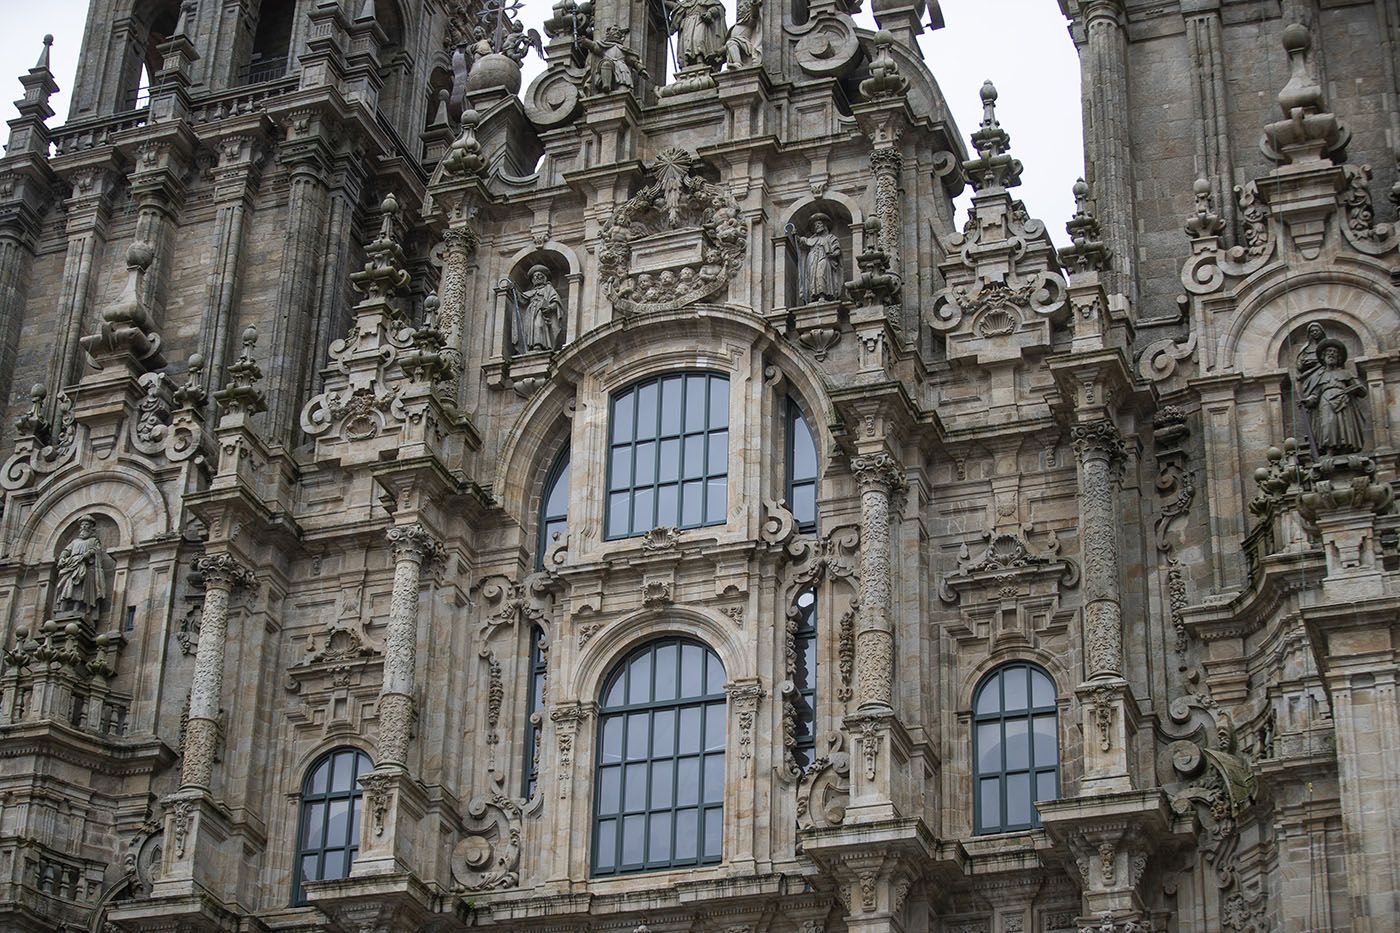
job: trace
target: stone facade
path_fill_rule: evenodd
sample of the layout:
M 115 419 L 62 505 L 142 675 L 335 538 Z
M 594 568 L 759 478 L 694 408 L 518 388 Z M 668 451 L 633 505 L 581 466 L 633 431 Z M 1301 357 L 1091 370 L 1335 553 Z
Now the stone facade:
M 1384 0 L 1060 0 L 1082 60 L 1088 165 L 1062 250 L 1014 193 L 1022 171 L 989 81 L 978 128 L 959 133 L 915 38 L 943 24 L 936 0 L 874 0 L 875 32 L 858 27 L 847 0 L 740 2 L 732 25 L 718 3 L 557 2 L 540 37 L 495 6 L 439 0 L 93 0 L 69 123 L 50 129 L 48 48 L 26 76 L 0 178 L 0 927 L 17 930 L 650 931 L 724 933 L 1188 933 L 1394 929 L 1399 894 L 1400 520 L 1392 506 L 1400 399 L 1399 5 Z M 720 710 L 706 858 L 606 872 L 599 828 L 611 671 L 658 638 L 703 643 L 722 667 L 706 700 Z M 728 385 L 706 416 L 703 512 L 618 494 L 613 451 L 628 390 L 680 372 Z M 316 767 L 367 760 L 343 788 L 342 851 L 309 845 L 312 803 L 341 793 Z M 1011 738 L 1035 713 L 1036 790 L 1017 790 Z M 811 433 L 815 506 L 797 501 L 797 432 Z M 1045 695 L 982 703 L 1015 670 Z M 616 500 L 659 518 L 620 529 Z M 972 188 L 970 219 L 957 230 L 951 199 Z M 520 60 L 534 53 L 545 70 L 522 89 Z

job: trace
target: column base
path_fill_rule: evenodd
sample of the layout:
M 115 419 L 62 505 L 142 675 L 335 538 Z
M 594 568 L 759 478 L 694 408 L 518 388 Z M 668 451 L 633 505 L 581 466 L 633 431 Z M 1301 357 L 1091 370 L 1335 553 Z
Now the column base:
M 1082 715 L 1083 741 L 1083 775 L 1080 782 L 1080 798 L 1132 792 L 1135 786 L 1130 769 L 1130 744 L 1137 730 L 1138 708 L 1127 682 L 1120 677 L 1088 681 L 1075 688 Z
M 847 716 L 843 724 L 850 739 L 850 800 L 844 815 L 845 825 L 896 820 L 913 812 L 913 788 L 909 765 L 912 744 L 909 735 L 892 710 L 887 708 L 858 712 Z
M 426 810 L 426 797 L 420 785 L 402 767 L 388 766 L 376 769 L 359 780 L 364 789 L 359 852 L 350 872 L 350 879 L 367 879 L 379 877 L 414 876 L 414 843 L 418 825 Z

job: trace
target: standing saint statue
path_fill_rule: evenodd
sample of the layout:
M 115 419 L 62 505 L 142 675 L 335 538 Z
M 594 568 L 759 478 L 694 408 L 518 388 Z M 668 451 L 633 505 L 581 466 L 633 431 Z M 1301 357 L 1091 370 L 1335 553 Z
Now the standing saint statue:
M 677 37 L 680 67 L 706 66 L 717 69 L 726 59 L 726 45 L 728 34 L 723 3 L 719 0 L 665 0 L 670 29 Z
M 55 604 L 60 611 L 80 611 L 85 617 L 98 611 L 102 602 L 110 596 L 105 564 L 106 552 L 97 535 L 97 525 L 94 516 L 85 516 L 80 520 L 78 535 L 61 553 L 57 562 L 57 584 L 55 592 Z
M 1315 447 L 1318 453 L 1325 456 L 1355 453 L 1364 448 L 1364 414 L 1356 400 L 1368 396 L 1366 386 L 1346 369 L 1347 350 L 1344 344 L 1333 338 L 1325 338 L 1318 345 L 1319 366 L 1308 377 L 1302 388 L 1302 405 L 1310 413 Z
M 805 288 L 802 297 L 804 303 L 825 300 L 835 300 L 839 298 L 843 287 L 842 264 L 842 249 L 839 238 L 831 231 L 830 220 L 827 215 L 818 213 L 811 218 L 809 235 L 797 237 L 797 241 L 803 252 L 802 260 Z
M 537 263 L 528 270 L 528 278 L 531 286 L 521 294 L 522 303 L 518 305 L 514 331 L 515 335 L 515 352 L 520 353 L 558 349 L 562 341 L 563 307 L 562 298 L 552 283 L 548 268 Z

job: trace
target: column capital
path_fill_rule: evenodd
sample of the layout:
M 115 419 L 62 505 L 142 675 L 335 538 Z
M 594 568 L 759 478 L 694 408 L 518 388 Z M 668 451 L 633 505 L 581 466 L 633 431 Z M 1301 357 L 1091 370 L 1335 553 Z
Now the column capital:
M 410 525 L 394 526 L 386 530 L 386 535 L 396 561 L 408 559 L 420 564 L 433 562 L 444 558 L 444 546 L 421 524 L 415 523 Z
M 202 576 L 206 588 L 218 588 L 230 591 L 242 587 L 251 587 L 255 581 L 255 576 L 252 570 L 229 553 L 202 556 L 194 562 L 194 570 Z
M 1120 464 L 1126 457 L 1126 449 L 1122 435 L 1114 422 L 1107 418 L 1090 423 L 1073 425 L 1071 431 L 1073 445 L 1076 453 L 1082 460 L 1091 459 L 1104 459 L 1115 465 Z
M 904 470 L 892 455 L 882 452 L 873 454 L 851 457 L 850 462 L 851 470 L 863 492 L 870 489 L 881 489 L 887 493 L 894 493 L 907 487 Z

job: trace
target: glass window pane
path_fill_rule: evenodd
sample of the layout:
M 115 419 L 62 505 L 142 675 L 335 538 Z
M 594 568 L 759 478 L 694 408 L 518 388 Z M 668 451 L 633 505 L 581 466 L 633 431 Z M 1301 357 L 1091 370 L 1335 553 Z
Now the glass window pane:
M 651 668 L 652 656 L 650 652 L 644 652 L 633 659 L 629 665 L 628 676 L 628 704 L 637 704 L 649 702 L 651 698 Z
M 672 643 L 659 646 L 655 653 L 655 699 L 659 701 L 670 700 L 676 698 L 677 680 L 677 670 L 679 649 L 677 644 Z
M 657 419 L 657 384 L 653 382 L 640 386 L 637 391 L 637 430 L 636 434 L 638 438 L 651 438 L 656 437 Z
M 706 523 L 713 524 L 724 523 L 727 509 L 727 480 L 722 478 L 708 480 L 708 486 L 706 504 Z
M 1056 719 L 1054 715 L 1042 715 L 1034 717 L 1034 764 L 1038 767 L 1045 767 L 1057 765 Z
M 651 754 L 653 758 L 672 756 L 675 752 L 676 710 L 660 710 L 653 714 L 652 735 L 652 747 Z
M 608 535 L 619 536 L 628 534 L 630 529 L 630 493 L 614 493 L 609 499 Z
M 988 678 L 978 694 L 975 706 L 975 713 L 979 715 L 994 714 L 1000 710 L 1000 704 L 999 683 L 1001 674 L 997 673 Z
M 603 720 L 602 761 L 606 763 L 613 762 L 620 762 L 622 758 L 622 745 L 623 719 L 619 716 L 613 716 Z M 617 683 L 621 684 L 621 677 Z M 614 690 L 618 694 L 621 690 Z
M 706 384 L 707 380 L 704 375 L 692 375 L 687 377 L 686 398 L 685 431 L 702 431 L 705 426 L 705 417 L 707 405 Z
M 1037 792 L 1036 801 L 1055 800 L 1058 796 L 1056 775 L 1053 771 L 1038 773 L 1037 780 Z
M 599 773 L 600 794 L 599 799 L 599 815 L 612 815 L 619 811 L 621 796 L 621 770 L 619 766 L 601 767 Z
M 650 738 L 649 721 L 649 715 L 644 712 L 631 714 L 627 718 L 627 759 L 634 761 L 647 757 L 648 747 Z
M 678 751 L 683 754 L 688 753 L 695 753 L 700 750 L 702 727 L 702 711 L 698 706 L 680 709 L 679 744 Z
M 332 760 L 332 769 L 331 792 L 347 792 L 352 789 L 353 771 L 355 760 L 354 754 L 345 754 L 337 753 Z
M 312 803 L 304 806 L 304 830 L 301 845 L 303 849 L 319 848 L 323 842 L 325 803 Z
M 549 491 L 545 507 L 545 514 L 550 516 L 561 515 L 566 512 L 569 486 L 569 466 L 567 461 L 560 469 Z
M 683 806 L 696 804 L 699 799 L 700 761 L 699 757 L 687 757 L 679 760 L 677 764 L 677 804 Z
M 1049 677 L 1039 671 L 1032 671 L 1031 676 L 1033 702 L 1035 707 L 1044 708 L 1055 705 L 1055 698 L 1053 685 Z
M 678 378 L 667 378 L 661 382 L 661 436 L 673 436 L 681 433 L 681 402 L 682 380 Z
M 709 428 L 727 427 L 729 423 L 728 410 L 729 385 L 728 380 L 722 377 L 714 377 L 709 380 Z
M 697 849 L 697 811 L 693 809 L 679 810 L 676 815 L 675 846 L 674 858 L 678 861 L 695 859 Z
M 639 486 L 654 484 L 656 475 L 656 443 L 651 441 L 636 444 L 635 457 L 634 484 Z
M 342 850 L 328 850 L 324 855 L 320 880 L 335 880 L 345 877 L 347 868 L 346 853 Z
M 673 806 L 673 797 L 675 770 L 673 761 L 669 760 L 654 761 L 651 765 L 651 779 L 649 808 L 654 809 L 666 809 Z
M 657 477 L 658 482 L 672 482 L 678 479 L 680 474 L 680 462 L 681 440 L 677 438 L 661 440 L 659 444 L 660 458 L 660 465 Z
M 706 711 L 705 746 L 705 751 L 722 751 L 724 747 L 725 735 L 725 706 L 721 704 L 708 706 Z
M 987 773 L 1001 770 L 1002 765 L 1001 756 L 1001 724 L 997 722 L 977 723 L 977 769 L 979 773 Z
M 703 514 L 703 485 L 699 480 L 683 483 L 681 502 L 681 527 L 693 527 L 701 524 Z
M 705 859 L 719 859 L 722 849 L 722 837 L 723 827 L 722 810 L 715 808 L 705 811 L 705 832 L 704 855 Z
M 639 865 L 643 863 L 645 838 L 645 815 L 630 815 L 623 818 L 622 864 L 627 865 Z
M 646 762 L 626 765 L 624 780 L 624 811 L 629 812 L 644 811 L 647 807 L 647 775 L 649 768 Z
M 980 811 L 981 825 L 983 829 L 995 829 L 1002 826 L 1000 802 L 1000 778 L 985 778 L 980 781 Z
M 724 764 L 724 754 L 713 754 L 705 756 L 704 763 L 704 802 L 708 804 L 723 803 L 725 785 Z
M 705 461 L 706 437 L 702 434 L 688 435 L 684 440 L 684 478 L 689 479 L 699 478 L 704 474 L 706 465 Z
M 674 484 L 660 486 L 657 490 L 657 514 L 656 519 L 657 527 L 670 527 L 678 525 L 679 521 L 678 486 Z
M 310 854 L 302 856 L 301 863 L 301 881 L 311 881 L 320 880 L 319 867 L 319 854 Z
M 350 827 L 347 841 L 352 846 L 357 846 L 359 839 L 361 808 L 361 800 L 358 794 L 352 801 Z
M 703 668 L 704 649 L 694 644 L 682 644 L 681 649 L 681 697 L 696 697 L 701 695 Z
M 630 486 L 632 477 L 631 448 L 627 446 L 613 448 L 611 454 L 611 469 L 609 485 L 610 490 L 624 489 Z
M 654 493 L 652 489 L 636 490 L 633 511 L 632 530 L 634 534 L 643 533 L 655 527 L 654 502 Z
M 728 440 L 728 431 L 720 431 L 709 435 L 707 472 L 712 476 L 727 474 Z
M 1007 826 L 1024 825 L 1029 824 L 1031 820 L 1031 804 L 1030 775 L 1024 773 L 1007 775 L 1006 818 Z
M 1014 719 L 1005 721 L 1005 766 L 1007 770 L 1027 769 L 1030 764 L 1028 738 L 1028 722 L 1024 719 Z
M 671 846 L 672 814 L 668 811 L 663 813 L 654 814 L 649 817 L 649 840 L 648 861 L 652 863 L 667 862 L 671 859 Z
M 815 484 L 803 484 L 795 487 L 791 490 L 792 500 L 791 508 L 794 516 L 799 523 L 809 525 L 815 522 L 816 518 Z
M 612 416 L 612 443 L 622 443 L 632 439 L 634 393 L 629 392 L 615 399 Z
M 1006 672 L 1003 676 L 1005 702 L 1004 711 L 1010 712 L 1028 709 L 1028 697 L 1027 693 L 1028 679 L 1028 668 L 1015 668 Z
M 325 793 L 327 788 L 327 781 L 331 765 L 331 760 L 327 759 L 318 766 L 313 773 L 310 782 L 309 793 L 315 795 L 320 795 Z
M 799 415 L 794 419 L 793 438 L 793 479 L 815 478 L 817 470 L 815 446 L 812 435 L 805 420 Z
M 598 822 L 597 839 L 597 867 L 601 872 L 615 867 L 616 837 L 617 827 L 616 820 L 602 820 Z
M 330 802 L 327 820 L 327 844 L 332 845 L 342 845 L 346 844 L 349 825 L 349 802 L 345 800 L 334 800 Z
M 707 695 L 718 695 L 723 693 L 725 674 L 722 664 L 716 656 L 708 654 L 706 691 Z

